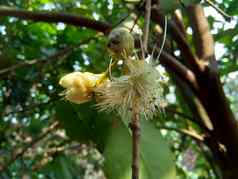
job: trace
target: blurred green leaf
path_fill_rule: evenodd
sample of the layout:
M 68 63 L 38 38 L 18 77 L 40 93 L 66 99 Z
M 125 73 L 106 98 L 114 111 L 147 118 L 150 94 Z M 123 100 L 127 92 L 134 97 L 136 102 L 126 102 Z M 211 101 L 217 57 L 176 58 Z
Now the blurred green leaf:
M 80 142 L 84 142 L 88 143 L 88 142 L 92 141 L 97 144 L 97 146 L 99 150 L 103 150 L 105 142 L 106 139 L 110 128 L 111 127 L 112 115 L 103 114 L 99 113 L 94 109 L 93 104 L 95 104 L 91 102 L 78 105 L 67 102 L 62 101 L 57 103 L 56 109 L 56 113 L 57 119 L 59 119 L 61 123 L 63 128 L 65 129 L 67 134 L 72 140 L 76 140 Z
M 218 42 L 224 43 L 228 43 L 232 42 L 233 37 L 237 35 L 238 35 L 238 28 L 236 27 L 237 28 L 229 29 L 225 30 L 218 33 L 214 36 L 215 40 Z
M 56 156 L 53 161 L 49 163 L 42 169 L 41 168 L 41 172 L 46 172 L 49 177 L 50 175 L 50 178 L 59 179 L 81 179 L 81 174 L 77 172 L 79 171 L 75 163 L 71 158 L 61 154 L 61 155 Z
M 164 141 L 158 129 L 156 129 L 154 125 L 151 121 L 145 120 L 141 120 L 141 139 L 140 148 L 141 152 L 140 155 L 141 159 L 140 168 L 140 178 L 145 179 L 176 179 L 175 166 L 173 160 L 172 154 L 167 145 Z M 114 123 L 106 145 L 104 153 L 105 161 L 105 165 L 104 170 L 108 178 L 109 179 L 131 179 L 131 150 L 131 137 L 130 133 L 128 129 L 121 121 L 117 120 Z

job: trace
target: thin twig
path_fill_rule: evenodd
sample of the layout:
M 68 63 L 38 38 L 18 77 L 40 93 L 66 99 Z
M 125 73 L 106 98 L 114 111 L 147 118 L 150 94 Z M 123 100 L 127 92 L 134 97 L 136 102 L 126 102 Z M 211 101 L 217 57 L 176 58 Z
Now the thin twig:
M 115 28 L 127 19 L 131 14 L 131 13 L 127 14 L 126 16 L 119 20 L 119 22 L 117 22 L 114 26 L 113 24 L 113 28 Z
M 159 51 L 158 55 L 156 59 L 156 61 L 158 61 L 163 50 L 165 44 L 167 32 L 167 18 L 165 15 L 164 20 L 164 33 L 163 31 L 164 36 L 163 34 L 163 39 L 160 50 Z
M 212 156 L 209 155 L 208 151 L 206 151 L 205 146 L 204 144 L 203 146 L 203 143 L 197 141 L 197 145 L 199 146 L 202 153 L 203 153 L 204 157 L 210 165 L 210 166 L 213 171 L 213 172 L 217 179 L 221 178 L 221 173 L 220 175 L 219 171 L 217 167 L 219 166 L 216 166 L 216 163 L 212 157 Z
M 145 57 L 145 51 L 143 47 L 142 37 L 140 35 L 139 39 L 141 48 L 142 58 L 143 59 L 145 59 L 146 55 Z
M 41 159 L 38 159 L 37 163 L 32 166 L 32 171 L 34 171 L 34 172 L 39 170 L 46 165 L 51 161 L 52 161 L 52 158 L 56 157 L 58 153 L 62 153 L 68 151 L 73 151 L 78 152 L 78 153 L 84 149 L 87 149 L 84 145 L 80 144 L 72 144 L 72 142 L 71 140 L 67 140 L 62 143 L 58 145 L 52 147 L 46 150 L 43 154 Z
M 130 27 L 130 32 L 132 32 L 140 17 L 140 14 L 138 14 L 138 15 L 134 21 L 134 22 L 131 28 Z
M 23 109 L 17 110 L 13 110 L 8 112 L 4 112 L 0 114 L 0 116 L 6 116 L 17 113 L 21 113 L 21 114 L 31 111 L 35 108 L 45 107 L 50 104 L 51 104 L 56 101 L 58 101 L 58 93 L 57 96 L 57 98 L 49 96 L 50 98 L 50 100 L 46 102 L 42 103 L 34 103 L 26 106 L 22 106 Z M 53 93 L 52 96 L 55 95 L 56 95 L 56 94 Z
M 47 61 L 53 59 L 51 60 L 55 59 L 54 60 L 61 56 L 66 56 L 72 51 L 72 47 L 68 47 L 46 58 L 40 59 L 35 59 L 26 61 L 19 63 L 16 64 L 1 70 L 0 71 L 0 75 L 2 75 L 6 73 L 10 72 L 23 67 L 30 66 L 35 65 L 33 64 L 38 64 L 43 63 Z
M 42 134 L 35 139 L 30 142 L 29 144 L 22 148 L 18 149 L 14 151 L 12 157 L 8 160 L 10 161 L 8 161 L 4 164 L 6 165 L 0 166 L 0 172 L 3 172 L 4 171 L 13 163 L 19 158 L 25 154 L 29 148 L 32 148 L 37 143 L 43 139 L 50 133 L 55 130 L 59 126 L 59 122 L 57 121 L 56 121 L 48 127 L 43 133 L 42 131 Z
M 139 118 L 139 114 L 137 110 L 137 105 L 135 101 L 135 104 L 132 109 L 132 120 L 130 124 L 130 127 L 132 131 L 132 179 L 139 179 L 139 175 L 140 153 L 140 127 Z
M 189 130 L 185 129 L 180 129 L 172 127 L 162 126 L 158 126 L 159 129 L 172 130 L 176 132 L 190 137 L 197 141 L 202 142 L 204 141 L 204 137 L 203 136 L 198 134 L 194 131 Z
M 192 122 L 198 124 L 196 120 L 195 121 L 193 117 L 186 114 L 178 111 L 175 109 L 169 108 L 165 108 L 165 112 L 171 113 L 172 114 L 177 115 L 183 118 L 187 119 Z
M 37 64 L 44 63 L 49 61 L 52 62 L 56 60 L 61 57 L 64 58 L 71 54 L 73 51 L 75 49 L 79 47 L 84 44 L 88 43 L 91 40 L 95 38 L 93 37 L 90 38 L 85 40 L 74 46 L 68 47 L 65 48 L 59 51 L 52 55 L 45 58 L 39 59 L 35 59 L 22 62 L 0 70 L 0 75 L 2 75 L 10 72 L 23 67 L 31 66 Z
M 186 5 L 181 1 L 183 0 L 179 0 L 179 2 L 182 7 L 182 8 L 186 9 Z
M 204 0 L 205 2 L 215 9 L 218 13 L 222 15 L 225 20 L 229 22 L 233 19 L 233 17 L 229 15 L 221 9 L 215 5 L 212 1 L 208 0 Z
M 151 11 L 151 0 L 146 0 L 145 13 L 144 29 L 143 30 L 143 47 L 146 53 L 147 53 L 148 47 L 148 41 L 150 25 Z
M 208 127 L 202 122 L 198 119 L 192 117 L 186 114 L 175 110 L 171 108 L 165 108 L 165 111 L 172 114 L 177 115 L 183 118 L 188 120 L 193 123 L 199 126 L 200 128 L 209 133 L 210 131 Z

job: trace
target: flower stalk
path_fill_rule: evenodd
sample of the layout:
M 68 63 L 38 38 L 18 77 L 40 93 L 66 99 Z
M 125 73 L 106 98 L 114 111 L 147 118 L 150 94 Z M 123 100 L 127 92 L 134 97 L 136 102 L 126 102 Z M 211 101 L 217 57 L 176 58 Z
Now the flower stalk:
M 140 161 L 140 128 L 139 113 L 137 108 L 137 104 L 135 101 L 135 105 L 132 108 L 132 118 L 130 123 L 130 127 L 132 132 L 132 179 L 139 179 L 139 173 Z

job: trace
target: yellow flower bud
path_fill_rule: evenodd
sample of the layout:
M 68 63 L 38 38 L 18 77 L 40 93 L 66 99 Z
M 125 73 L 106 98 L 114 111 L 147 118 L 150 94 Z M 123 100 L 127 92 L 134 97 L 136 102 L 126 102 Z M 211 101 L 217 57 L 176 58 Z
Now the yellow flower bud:
M 81 73 L 83 72 L 74 72 L 64 76 L 60 79 L 59 84 L 66 89 L 64 93 L 66 99 L 70 101 L 78 104 L 86 102 L 91 100 L 93 95 L 93 91 L 96 86 L 98 80 L 102 78 L 103 74 L 95 74 L 87 72 Z

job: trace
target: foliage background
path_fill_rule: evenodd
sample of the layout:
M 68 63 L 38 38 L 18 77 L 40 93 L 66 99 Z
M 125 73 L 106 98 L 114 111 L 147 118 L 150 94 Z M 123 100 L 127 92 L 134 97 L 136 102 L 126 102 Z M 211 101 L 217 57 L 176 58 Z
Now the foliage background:
M 106 48 L 106 37 L 98 32 L 82 27 L 78 27 L 61 23 L 50 23 L 29 21 L 11 17 L 0 16 L 0 112 L 1 116 L 0 123 L 0 165 L 3 170 L 0 174 L 0 178 L 62 178 L 66 179 L 81 178 L 104 178 L 105 172 L 107 176 L 119 175 L 118 171 L 113 172 L 114 165 L 128 168 L 127 156 L 124 161 L 120 161 L 114 154 L 120 151 L 123 155 L 127 154 L 130 148 L 123 151 L 122 147 L 128 147 L 129 137 L 120 135 L 129 131 L 112 134 L 110 130 L 113 125 L 112 115 L 97 113 L 90 104 L 76 105 L 61 102 L 59 94 L 62 90 L 58 84 L 58 80 L 62 75 L 74 71 L 88 71 L 96 73 L 103 72 L 109 63 L 109 58 Z M 168 167 L 172 167 L 170 152 L 167 148 L 167 143 L 176 161 L 176 171 L 179 178 L 195 179 L 218 178 L 216 171 L 216 165 L 211 157 L 208 149 L 200 146 L 197 141 L 181 132 L 181 129 L 195 128 L 199 132 L 199 127 L 192 122 L 193 118 L 181 95 L 174 85 L 171 79 L 165 90 L 165 96 L 169 103 L 164 113 L 157 116 L 156 124 L 158 133 L 147 132 L 155 137 L 148 147 L 142 150 L 149 153 L 148 157 L 153 157 L 147 161 L 159 160 L 162 171 Z M 237 61 L 238 53 L 238 19 L 235 17 L 231 22 L 227 22 L 210 7 L 203 3 L 215 41 L 216 53 L 224 89 L 234 113 L 238 117 L 237 75 L 238 65 Z M 90 18 L 116 25 L 131 12 L 124 1 L 118 0 L 95 0 L 91 1 L 67 0 L 28 0 L 24 1 L 16 0 L 0 0 L 0 15 L 2 6 L 12 7 L 32 11 L 50 11 L 74 13 Z M 237 16 L 238 12 L 238 3 L 229 0 L 217 1 L 217 5 L 226 12 L 233 16 Z M 185 25 L 191 47 L 193 48 L 191 30 L 185 11 L 184 24 Z M 110 144 L 111 140 L 115 140 L 115 134 L 117 138 L 118 144 Z M 21 64 L 16 68 L 3 71 L 17 64 Z M 143 24 L 142 16 L 138 21 L 139 25 Z M 161 131 L 166 142 L 161 138 L 159 131 Z M 155 173 L 155 171 L 144 171 L 148 174 Z M 113 157 L 113 161 L 107 160 L 108 156 Z M 121 124 L 115 124 L 121 126 L 119 130 L 125 130 Z M 148 163 L 144 166 L 153 166 Z M 149 135 L 146 139 L 153 138 Z M 174 169 L 168 172 L 174 173 Z M 160 158 L 165 155 L 165 159 Z

